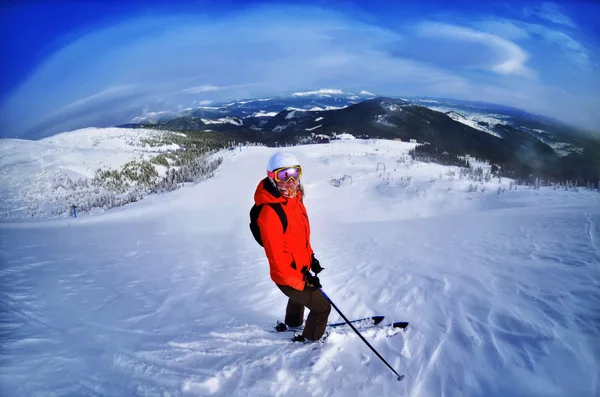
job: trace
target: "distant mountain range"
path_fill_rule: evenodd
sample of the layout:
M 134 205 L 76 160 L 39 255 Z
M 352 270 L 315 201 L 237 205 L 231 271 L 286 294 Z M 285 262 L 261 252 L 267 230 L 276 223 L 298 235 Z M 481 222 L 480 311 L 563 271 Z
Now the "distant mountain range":
M 328 142 L 344 135 L 358 138 L 413 139 L 420 143 L 429 143 L 427 151 L 432 155 L 438 152 L 463 156 L 467 154 L 487 160 L 511 170 L 519 177 L 538 175 L 555 179 L 570 178 L 582 181 L 600 179 L 600 150 L 598 141 L 591 138 L 586 132 L 540 115 L 531 114 L 515 108 L 478 102 L 423 97 L 403 98 L 377 97 L 369 92 L 343 93 L 338 90 L 319 90 L 282 97 L 258 98 L 164 112 L 149 113 L 138 117 L 122 127 L 139 127 L 192 132 L 211 131 L 231 134 L 233 140 L 241 139 L 275 145 Z

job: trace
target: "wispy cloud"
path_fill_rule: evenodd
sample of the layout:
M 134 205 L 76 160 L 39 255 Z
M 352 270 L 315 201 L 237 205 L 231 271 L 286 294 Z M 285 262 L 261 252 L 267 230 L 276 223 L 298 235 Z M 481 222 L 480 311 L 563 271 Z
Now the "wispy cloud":
M 217 91 L 222 90 L 222 89 L 223 88 L 212 85 L 207 85 L 209 84 L 205 85 L 194 87 L 189 88 L 178 91 L 178 93 L 186 93 L 195 94 L 213 91 Z
M 439 50 L 432 54 L 440 54 L 448 56 L 454 59 L 455 63 L 465 67 L 485 69 L 497 73 L 507 75 L 519 75 L 527 77 L 535 77 L 534 71 L 525 66 L 528 55 L 519 45 L 496 35 L 469 28 L 449 24 L 435 23 L 423 23 L 418 26 L 417 32 L 419 37 L 430 39 L 434 39 Z M 428 51 L 432 50 L 435 46 L 425 46 Z M 417 45 L 423 44 L 417 42 Z
M 577 26 L 570 17 L 566 15 L 565 11 L 559 4 L 548 2 L 543 3 L 532 7 L 528 7 L 524 8 L 524 13 L 526 17 L 534 15 L 543 20 L 559 25 L 570 27 L 575 27 Z
M 499 19 L 495 18 L 491 19 L 487 18 L 482 20 L 474 20 L 472 23 L 474 28 L 503 38 L 508 40 L 521 41 L 525 39 L 530 39 L 531 37 L 530 33 L 517 22 L 506 19 Z
M 520 23 L 524 28 L 533 35 L 538 36 L 553 45 L 566 56 L 566 58 L 574 63 L 579 67 L 584 69 L 588 69 L 591 67 L 590 54 L 589 50 L 581 43 L 573 38 L 572 36 L 562 31 L 538 24 L 524 23 Z
M 569 29 L 569 33 L 558 26 L 547 26 L 543 24 L 511 19 L 493 18 L 486 18 L 479 20 L 473 20 L 472 26 L 495 35 L 518 42 L 521 47 L 535 53 L 538 58 L 547 57 L 548 53 L 561 55 L 567 62 L 572 64 L 578 68 L 588 71 L 593 67 L 592 52 L 588 47 L 574 37 L 577 33 L 578 29 Z

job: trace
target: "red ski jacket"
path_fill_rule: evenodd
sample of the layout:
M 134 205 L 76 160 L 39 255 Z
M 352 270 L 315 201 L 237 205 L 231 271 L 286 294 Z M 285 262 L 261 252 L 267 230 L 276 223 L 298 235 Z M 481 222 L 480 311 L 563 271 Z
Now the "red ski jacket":
M 277 284 L 289 286 L 297 290 L 304 290 L 305 277 L 301 270 L 305 267 L 310 269 L 313 251 L 310 242 L 310 225 L 305 206 L 302 201 L 302 191 L 300 190 L 295 198 L 286 199 L 282 196 L 269 179 L 265 178 L 257 185 L 254 197 L 255 204 L 281 203 L 287 218 L 288 224 L 284 235 L 283 230 L 283 225 L 275 210 L 268 205 L 263 205 L 257 220 L 265 252 L 269 262 L 271 279 Z

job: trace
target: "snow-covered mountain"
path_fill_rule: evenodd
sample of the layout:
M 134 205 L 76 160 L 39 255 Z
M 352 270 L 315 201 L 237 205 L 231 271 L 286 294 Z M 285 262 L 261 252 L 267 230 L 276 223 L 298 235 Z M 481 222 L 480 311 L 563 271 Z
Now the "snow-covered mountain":
M 412 102 L 446 114 L 453 119 L 471 127 L 499 137 L 503 138 L 503 131 L 507 126 L 527 133 L 553 148 L 557 155 L 566 156 L 572 153 L 581 153 L 582 149 L 577 140 L 582 137 L 583 133 L 576 129 L 545 117 L 509 107 L 478 102 L 463 101 L 447 99 L 415 97 L 408 99 Z
M 290 93 L 289 95 L 283 95 L 264 98 L 243 98 L 235 101 L 210 103 L 210 105 L 200 105 L 193 107 L 180 107 L 180 109 L 148 112 L 131 120 L 131 123 L 148 123 L 155 124 L 181 117 L 219 118 L 230 116 L 243 118 L 254 117 L 267 117 L 267 115 L 275 115 L 283 110 L 288 109 L 319 111 L 325 110 L 340 109 L 376 96 L 368 91 L 352 92 L 344 92 L 338 89 L 320 89 L 311 91 Z
M 284 110 L 268 120 L 261 120 L 260 128 L 265 134 L 264 143 L 291 144 L 325 142 L 340 134 L 347 133 L 363 139 L 374 138 L 399 139 L 405 141 L 415 140 L 428 146 L 418 148 L 448 165 L 441 153 L 446 153 L 447 160 L 468 154 L 489 160 L 502 169 L 505 176 L 524 178 L 537 177 L 559 179 L 577 179 L 584 183 L 588 180 L 596 180 L 600 177 L 585 166 L 573 167 L 574 163 L 583 163 L 594 156 L 572 157 L 561 159 L 550 146 L 525 132 L 506 124 L 496 124 L 490 132 L 475 128 L 454 119 L 450 115 L 406 100 L 378 97 L 354 104 L 342 109 L 323 111 L 298 111 L 290 109 Z M 579 172 L 586 172 L 585 176 Z
M 551 119 L 510 107 L 485 103 L 451 99 L 420 97 L 393 97 L 446 114 L 451 118 L 470 127 L 497 137 L 504 138 L 514 137 L 514 131 L 522 131 L 552 148 L 558 156 L 566 156 L 572 153 L 582 153 L 583 149 L 578 139 L 585 135 L 581 131 Z M 182 108 L 175 111 L 165 111 L 151 112 L 135 118 L 131 123 L 167 124 L 165 128 L 172 129 L 170 120 L 189 117 L 201 119 L 210 123 L 233 117 L 242 119 L 238 126 L 262 131 L 268 117 L 274 117 L 282 111 L 310 111 L 314 112 L 341 109 L 376 97 L 376 95 L 367 91 L 353 92 L 344 92 L 338 89 L 319 89 L 317 90 L 291 93 L 287 96 L 280 96 L 265 98 L 248 98 L 226 103 L 212 103 L 208 106 Z M 229 126 L 221 126 L 217 129 L 224 132 Z M 285 129 L 281 125 L 276 131 L 280 132 Z M 203 129 L 203 127 L 193 124 L 195 128 Z M 176 126 L 181 123 L 175 121 Z
M 255 189 L 275 148 L 253 147 L 217 152 L 222 161 L 213 178 L 168 194 L 153 194 L 141 201 L 99 214 L 82 214 L 77 218 L 22 222 L 0 222 L 2 329 L 2 373 L 0 387 L 3 395 L 288 396 L 312 394 L 332 396 L 594 396 L 599 394 L 600 352 L 597 312 L 600 301 L 600 211 L 598 193 L 586 190 L 516 187 L 507 178 L 485 180 L 486 164 L 481 171 L 466 174 L 456 167 L 413 161 L 407 152 L 417 145 L 387 140 L 348 139 L 325 144 L 292 147 L 304 167 L 305 202 L 311 223 L 313 249 L 325 269 L 319 276 L 325 292 L 348 318 L 385 314 L 387 321 L 410 321 L 409 328 L 394 335 L 384 327 L 362 330 L 363 335 L 404 378 L 401 383 L 349 328 L 335 330 L 322 345 L 300 345 L 289 342 L 290 333 L 272 333 L 276 320 L 282 320 L 287 300 L 271 281 L 263 249 L 254 242 L 247 223 Z M 63 166 L 63 154 L 37 165 L 47 169 Z M 20 173 L 25 182 L 34 182 L 34 169 Z M 329 322 L 344 321 L 334 309 Z

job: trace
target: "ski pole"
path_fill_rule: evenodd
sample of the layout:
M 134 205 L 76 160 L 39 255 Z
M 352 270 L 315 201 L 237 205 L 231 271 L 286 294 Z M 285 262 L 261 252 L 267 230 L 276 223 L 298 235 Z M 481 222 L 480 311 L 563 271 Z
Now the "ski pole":
M 323 295 L 346 322 L 352 329 L 365 343 L 377 356 L 380 360 L 384 362 L 397 377 L 397 380 L 400 381 L 404 378 L 404 375 L 399 375 L 393 368 L 369 343 L 352 324 L 346 317 L 337 307 L 321 288 L 318 289 Z

